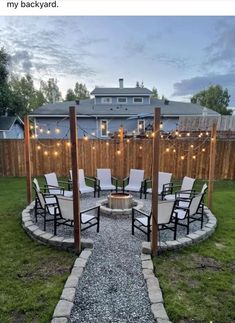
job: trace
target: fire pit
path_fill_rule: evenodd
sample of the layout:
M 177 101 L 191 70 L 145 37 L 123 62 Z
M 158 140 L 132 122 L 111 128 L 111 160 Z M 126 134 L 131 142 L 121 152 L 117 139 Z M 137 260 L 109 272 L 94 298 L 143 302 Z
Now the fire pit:
M 124 215 L 129 217 L 132 213 L 132 207 L 137 207 L 135 208 L 140 209 L 143 207 L 143 203 L 138 200 L 134 200 L 132 195 L 127 193 L 110 193 L 107 197 L 107 198 L 101 201 L 99 201 L 97 205 L 100 205 L 100 210 L 103 215 L 113 216 L 116 217 L 120 216 L 124 216 Z
M 133 196 L 127 193 L 110 193 L 112 194 L 108 195 L 108 207 L 111 209 L 128 209 L 132 207 L 133 203 Z

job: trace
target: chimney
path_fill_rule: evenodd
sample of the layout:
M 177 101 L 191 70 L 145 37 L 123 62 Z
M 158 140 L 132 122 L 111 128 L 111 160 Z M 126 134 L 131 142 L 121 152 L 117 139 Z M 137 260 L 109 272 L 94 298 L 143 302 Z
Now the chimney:
M 119 88 L 121 88 L 122 90 L 124 83 L 123 85 L 124 81 L 123 78 L 120 78 L 119 81 Z

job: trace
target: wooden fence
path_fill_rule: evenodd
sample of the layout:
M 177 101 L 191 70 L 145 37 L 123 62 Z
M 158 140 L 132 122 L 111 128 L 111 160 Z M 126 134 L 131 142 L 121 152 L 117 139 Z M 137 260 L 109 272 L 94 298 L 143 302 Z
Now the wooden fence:
M 79 139 L 79 167 L 84 169 L 86 174 L 90 176 L 95 176 L 96 168 L 111 168 L 113 175 L 122 178 L 129 174 L 129 168 L 137 168 L 144 169 L 146 178 L 151 176 L 152 160 L 152 139 L 141 139 L 131 140 L 129 143 L 125 140 L 119 155 L 117 152 L 120 147 L 118 143 L 111 140 L 107 141 L 95 140 L 84 141 L 83 139 Z M 161 140 L 160 147 L 160 170 L 173 173 L 174 178 L 181 178 L 186 175 L 200 179 L 207 179 L 209 172 L 209 141 L 205 142 L 202 139 L 192 140 L 186 139 L 178 139 L 169 141 Z M 54 171 L 60 176 L 66 176 L 71 168 L 71 163 L 70 148 L 66 140 L 61 141 L 58 147 L 58 140 L 40 140 L 40 151 L 37 147 L 38 145 L 37 140 L 31 140 L 31 150 L 32 172 L 33 176 L 40 176 L 46 173 Z M 0 140 L 0 176 L 25 176 L 24 140 L 6 140 Z M 216 159 L 215 179 L 235 179 L 235 141 L 218 140 L 216 150 L 217 150 Z M 206 152 L 201 152 L 204 147 Z M 44 155 L 47 150 L 48 156 Z M 189 147 L 194 144 L 194 148 Z M 184 156 L 183 161 L 180 156 Z M 192 159 L 194 155 L 197 159 Z

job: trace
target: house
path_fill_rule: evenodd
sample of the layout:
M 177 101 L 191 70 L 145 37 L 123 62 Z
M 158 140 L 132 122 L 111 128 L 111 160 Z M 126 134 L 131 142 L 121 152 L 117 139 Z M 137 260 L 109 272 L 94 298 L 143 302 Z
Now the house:
M 199 105 L 190 103 L 171 101 L 166 99 L 162 100 L 151 98 L 152 92 L 148 89 L 144 87 L 125 87 L 123 79 L 119 79 L 119 87 L 113 88 L 107 88 L 97 87 L 91 92 L 92 98 L 84 100 L 51 103 L 45 104 L 31 113 L 30 117 L 34 120 L 37 136 L 40 138 L 69 138 L 69 121 L 68 117 L 69 111 L 69 106 L 76 106 L 78 122 L 78 136 L 81 137 L 88 134 L 92 138 L 109 138 L 110 134 L 116 132 L 122 125 L 127 133 L 138 133 L 145 129 L 151 128 L 153 121 L 153 113 L 155 107 L 161 107 L 161 117 L 163 124 L 162 130 L 169 131 L 176 129 L 178 122 L 180 116 L 200 116 L 204 114 L 215 116 L 219 115 L 218 113 L 209 109 L 206 109 Z
M 16 116 L 1 116 L 0 119 L 0 139 L 23 139 L 24 137 L 24 124 L 20 117 Z

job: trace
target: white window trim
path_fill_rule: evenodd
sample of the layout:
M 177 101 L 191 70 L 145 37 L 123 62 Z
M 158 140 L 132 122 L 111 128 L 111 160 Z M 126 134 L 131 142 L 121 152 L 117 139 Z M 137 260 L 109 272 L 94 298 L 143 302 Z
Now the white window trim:
M 127 98 L 125 97 L 117 97 L 117 102 L 122 104 L 123 103 L 127 103 Z M 125 99 L 125 102 L 119 102 L 119 99 Z
M 137 122 L 137 128 L 139 134 L 141 131 L 145 131 L 145 120 L 143 119 L 138 119 Z M 139 125 L 140 121 L 143 122 L 143 128 L 141 129 L 140 130 Z
M 112 103 L 112 97 L 101 97 L 101 103 L 104 104 L 108 104 Z M 104 99 L 108 99 L 111 101 L 109 102 L 105 102 Z
M 108 137 L 108 131 L 109 133 L 108 128 L 108 120 L 106 119 L 101 119 L 100 122 L 100 136 L 103 137 Z M 106 128 L 107 130 L 106 131 L 106 135 L 103 135 L 102 132 L 102 122 L 106 122 L 106 126 L 107 124 Z
M 133 103 L 136 104 L 143 104 L 143 97 L 133 97 Z M 135 100 L 136 98 L 141 99 L 141 102 L 135 102 Z

